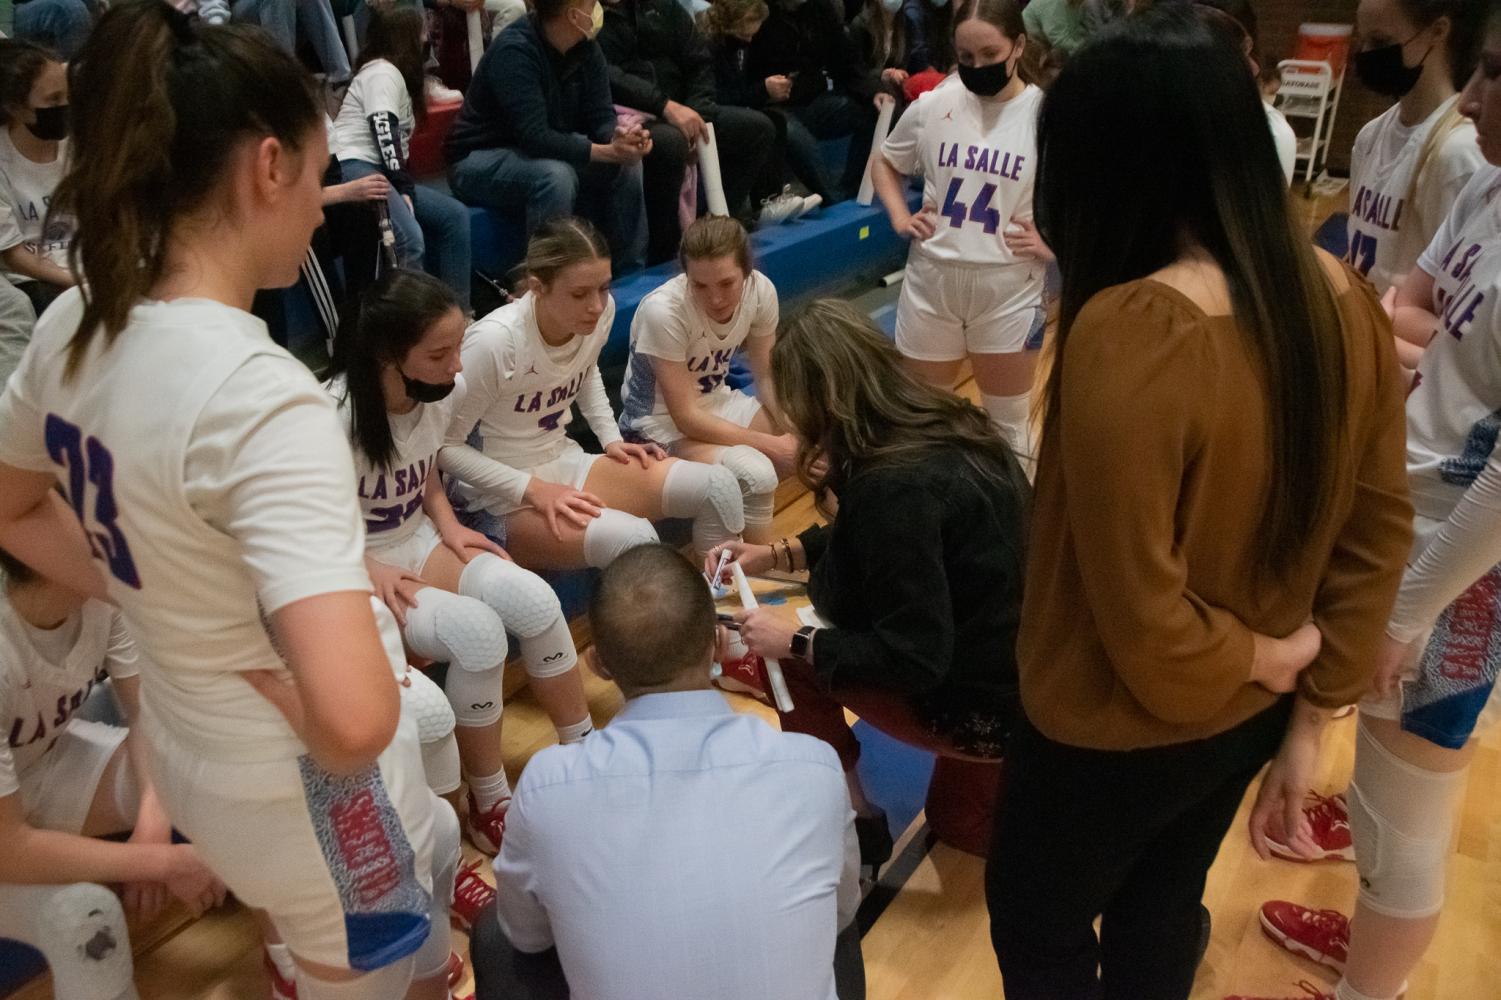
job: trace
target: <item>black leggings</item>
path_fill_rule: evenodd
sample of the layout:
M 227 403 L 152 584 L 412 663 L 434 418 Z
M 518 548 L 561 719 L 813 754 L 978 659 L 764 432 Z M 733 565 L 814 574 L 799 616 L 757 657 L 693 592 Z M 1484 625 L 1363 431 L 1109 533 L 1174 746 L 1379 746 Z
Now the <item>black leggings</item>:
M 1205 878 L 1251 781 L 1280 746 L 1292 704 L 1288 698 L 1242 724 L 1206 740 L 1126 752 L 1089 750 L 1053 742 L 1023 720 L 1009 744 L 1005 783 L 985 879 L 992 936 L 1008 1000 L 1187 1000 L 1199 957 L 1201 899 Z M 1097 915 L 1103 917 L 1098 938 L 1091 926 Z

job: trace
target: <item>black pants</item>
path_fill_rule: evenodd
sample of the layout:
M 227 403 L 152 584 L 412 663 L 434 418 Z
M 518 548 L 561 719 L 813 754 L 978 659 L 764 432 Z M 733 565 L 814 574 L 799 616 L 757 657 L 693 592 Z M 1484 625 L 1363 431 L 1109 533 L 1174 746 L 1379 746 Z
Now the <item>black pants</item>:
M 985 881 L 992 937 L 1009 1000 L 1187 1000 L 1198 960 L 1201 900 L 1205 878 L 1251 781 L 1278 749 L 1289 718 L 1291 699 L 1285 700 L 1231 730 L 1206 740 L 1129 752 L 1108 752 L 1071 747 L 1049 740 L 1023 720 L 1013 737 Z M 1098 939 L 1091 922 L 1102 915 Z
M 815 192 L 824 196 L 826 203 L 856 196 L 861 183 L 872 142 L 877 113 L 872 102 L 857 100 L 847 95 L 827 91 L 817 95 L 809 102 L 789 109 L 798 122 L 818 141 L 849 135 L 850 139 L 845 168 L 836 190 Z M 800 145 L 794 131 L 789 129 L 788 142 L 793 146 Z M 789 157 L 795 154 L 789 149 Z
M 476 922 L 470 940 L 470 953 L 476 988 L 473 1000 L 570 1000 L 569 988 L 555 949 L 533 954 L 518 951 L 500 928 L 493 905 Z M 865 1000 L 865 979 L 858 921 L 852 921 L 836 940 L 834 968 L 838 1000 Z
M 650 267 L 676 256 L 681 236 L 678 208 L 685 171 L 688 163 L 696 163 L 696 154 L 681 131 L 665 120 L 659 119 L 646 125 L 653 139 L 653 148 L 643 165 L 643 185 L 649 231 L 647 263 Z M 720 170 L 726 201 L 731 214 L 744 219 L 748 217 L 751 186 L 760 173 L 775 139 L 772 123 L 765 115 L 752 109 L 732 106 L 721 106 L 713 121 L 720 155 Z

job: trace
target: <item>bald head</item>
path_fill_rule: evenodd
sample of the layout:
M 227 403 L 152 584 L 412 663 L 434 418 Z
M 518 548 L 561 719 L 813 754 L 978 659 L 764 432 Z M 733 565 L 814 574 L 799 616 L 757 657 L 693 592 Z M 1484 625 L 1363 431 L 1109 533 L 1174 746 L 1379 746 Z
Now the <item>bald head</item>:
M 593 642 L 599 662 L 626 693 L 668 686 L 691 672 L 703 672 L 705 682 L 716 639 L 717 627 L 714 606 L 703 576 L 677 551 L 664 544 L 636 546 L 615 559 L 602 573 L 591 602 L 589 616 Z

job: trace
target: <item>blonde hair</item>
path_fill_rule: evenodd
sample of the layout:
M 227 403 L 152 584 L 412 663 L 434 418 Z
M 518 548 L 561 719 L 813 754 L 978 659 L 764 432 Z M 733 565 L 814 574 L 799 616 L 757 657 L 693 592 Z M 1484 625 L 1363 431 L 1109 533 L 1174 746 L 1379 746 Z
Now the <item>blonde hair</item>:
M 728 216 L 709 215 L 698 219 L 683 233 L 680 244 L 680 263 L 686 272 L 688 261 L 699 261 L 731 256 L 735 258 L 743 274 L 749 276 L 752 266 L 748 233 L 740 222 Z
M 751 20 L 764 22 L 769 15 L 769 9 L 764 0 L 715 0 L 709 8 L 700 15 L 700 27 L 708 36 L 721 37 L 728 34 L 737 26 Z
M 599 259 L 609 260 L 611 255 L 608 243 L 598 228 L 585 219 L 577 217 L 560 217 L 541 225 L 528 242 L 526 256 L 522 266 L 525 275 L 543 284 L 551 284 L 562 271 L 573 264 Z
M 828 497 L 850 478 L 856 464 L 897 464 L 914 462 L 944 446 L 956 448 L 979 476 L 1026 497 L 1026 481 L 1014 453 L 992 425 L 985 411 L 952 393 L 932 386 L 908 371 L 893 343 L 876 328 L 866 315 L 845 301 L 829 298 L 814 301 L 794 312 L 782 323 L 772 354 L 772 372 L 778 403 L 800 439 L 797 466 L 798 479 L 811 490 L 820 509 L 829 514 Z

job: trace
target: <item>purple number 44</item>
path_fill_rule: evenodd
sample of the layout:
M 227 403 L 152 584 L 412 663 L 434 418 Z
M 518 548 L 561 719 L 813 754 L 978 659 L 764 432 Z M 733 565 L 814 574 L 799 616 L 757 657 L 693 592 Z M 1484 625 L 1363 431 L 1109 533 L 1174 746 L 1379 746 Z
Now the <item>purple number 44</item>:
M 986 182 L 980 189 L 972 206 L 958 200 L 964 178 L 952 178 L 941 211 L 954 228 L 960 228 L 967 222 L 980 223 L 987 234 L 994 234 L 1000 229 L 1000 212 L 990 205 L 997 190 L 996 184 Z

